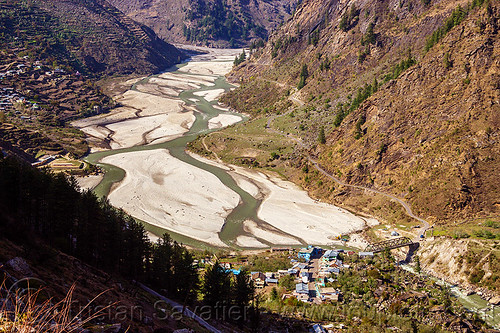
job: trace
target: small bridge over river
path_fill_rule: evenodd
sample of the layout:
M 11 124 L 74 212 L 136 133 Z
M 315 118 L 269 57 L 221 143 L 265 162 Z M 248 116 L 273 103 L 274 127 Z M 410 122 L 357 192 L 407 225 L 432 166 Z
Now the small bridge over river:
M 418 244 L 411 240 L 410 238 L 406 237 L 400 237 L 392 239 L 371 244 L 366 247 L 365 252 L 371 252 L 376 253 L 384 251 L 387 249 L 389 250 L 407 246 L 409 246 L 411 250 L 412 245 Z

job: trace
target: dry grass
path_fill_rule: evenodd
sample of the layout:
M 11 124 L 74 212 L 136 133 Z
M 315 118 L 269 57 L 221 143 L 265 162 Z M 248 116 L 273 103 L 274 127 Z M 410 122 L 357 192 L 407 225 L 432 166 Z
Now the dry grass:
M 111 305 L 103 308 L 93 313 L 90 310 L 90 306 L 97 298 L 101 296 L 104 292 L 98 295 L 88 303 L 75 314 L 72 310 L 73 296 L 75 285 L 72 286 L 66 295 L 60 302 L 54 303 L 52 298 L 44 300 L 43 289 L 38 289 L 30 288 L 29 283 L 26 289 L 12 293 L 9 289 L 6 293 L 5 298 L 1 299 L 0 312 L 0 333 L 14 332 L 19 333 L 65 333 L 76 332 L 82 329 L 87 324 L 108 309 Z M 1 292 L 6 290 L 4 282 L 0 287 Z

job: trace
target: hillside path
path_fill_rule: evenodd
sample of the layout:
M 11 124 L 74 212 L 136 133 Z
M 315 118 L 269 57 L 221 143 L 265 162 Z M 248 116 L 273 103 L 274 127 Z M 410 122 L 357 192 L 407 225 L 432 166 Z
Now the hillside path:
M 291 134 L 286 134 L 280 131 L 271 128 L 272 121 L 277 117 L 275 116 L 269 116 L 266 126 L 267 130 L 290 138 L 303 148 L 305 148 L 308 161 L 312 163 L 315 168 L 325 176 L 339 184 L 339 185 L 353 188 L 360 189 L 381 195 L 395 201 L 403 207 L 407 215 L 418 221 L 422 224 L 421 228 L 416 240 L 419 241 L 421 238 L 430 227 L 429 222 L 415 215 L 407 202 L 391 194 L 387 193 L 371 188 L 359 185 L 354 185 L 346 183 L 340 179 L 335 177 L 322 168 L 320 164 L 315 160 L 311 156 L 307 151 L 307 146 L 303 143 L 301 139 Z M 306 104 L 295 96 L 297 92 L 296 90 L 294 93 L 289 96 L 289 99 L 300 106 L 304 106 Z M 285 115 L 291 112 L 291 110 L 283 114 Z

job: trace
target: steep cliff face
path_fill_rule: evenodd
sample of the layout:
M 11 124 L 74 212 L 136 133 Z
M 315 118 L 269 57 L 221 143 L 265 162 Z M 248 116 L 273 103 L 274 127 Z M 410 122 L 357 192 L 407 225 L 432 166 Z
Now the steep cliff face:
M 225 97 L 225 102 L 237 109 L 260 114 L 273 111 L 288 112 L 288 117 L 278 117 L 281 130 L 298 135 L 308 144 L 309 153 L 316 157 L 324 168 L 349 183 L 362 185 L 385 191 L 407 200 L 418 214 L 432 222 L 451 223 L 474 217 L 498 215 L 500 206 L 498 201 L 500 188 L 497 176 L 500 165 L 499 156 L 500 96 L 498 20 L 500 15 L 498 4 L 492 1 L 488 3 L 445 0 L 426 3 L 419 1 L 324 1 L 310 0 L 300 5 L 294 17 L 270 38 L 270 42 L 230 74 L 230 78 L 241 83 L 241 87 Z M 292 177 L 314 193 L 332 201 L 346 201 L 335 191 L 320 191 L 325 187 L 324 180 L 312 183 L 310 174 L 293 173 Z M 270 105 L 261 105 L 251 98 L 258 95 L 263 82 L 276 88 L 283 87 L 282 96 L 276 96 Z M 289 100 L 301 100 L 307 104 L 290 113 L 294 107 L 282 101 L 290 94 Z M 326 134 L 325 143 L 316 144 L 321 127 Z M 306 162 L 302 160 L 296 167 L 302 168 Z
M 161 37 L 170 42 L 185 43 L 223 47 L 233 47 L 247 45 L 251 39 L 266 38 L 269 33 L 289 18 L 296 4 L 296 0 L 276 0 L 268 1 L 256 0 L 252 1 L 240 0 L 225 1 L 215 0 L 180 0 L 172 1 L 150 0 L 110 0 L 111 3 L 135 20 L 149 26 Z

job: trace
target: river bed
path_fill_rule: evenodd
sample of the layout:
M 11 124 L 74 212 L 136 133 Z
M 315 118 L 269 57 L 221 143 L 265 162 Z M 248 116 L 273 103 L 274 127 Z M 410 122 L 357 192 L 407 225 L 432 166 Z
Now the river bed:
M 94 192 L 143 222 L 153 238 L 167 231 L 175 239 L 185 244 L 197 247 L 263 248 L 271 246 L 333 245 L 339 235 L 360 230 L 378 221 L 357 216 L 341 208 L 313 200 L 299 187 L 272 174 L 236 166 L 227 165 L 185 152 L 186 146 L 200 135 L 247 120 L 244 115 L 232 112 L 217 103 L 218 95 L 234 87 L 226 82 L 224 75 L 230 71 L 234 58 L 241 50 L 209 50 L 208 54 L 195 56 L 188 62 L 161 74 L 130 81 L 130 89 L 112 98 L 122 105 L 110 113 L 77 121 L 72 124 L 87 134 L 93 151 L 85 160 L 106 170 L 102 181 L 94 188 Z

